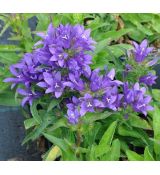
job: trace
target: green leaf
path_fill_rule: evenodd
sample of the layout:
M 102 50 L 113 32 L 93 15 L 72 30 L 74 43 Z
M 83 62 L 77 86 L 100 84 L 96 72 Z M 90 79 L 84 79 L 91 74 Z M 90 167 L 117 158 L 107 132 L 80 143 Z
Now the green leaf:
M 102 120 L 112 115 L 114 113 L 110 112 L 107 111 L 103 113 L 88 113 L 81 119 L 85 122 L 83 123 L 92 123 L 98 120 Z
M 44 120 L 41 124 L 36 126 L 33 131 L 32 131 L 27 135 L 23 141 L 22 145 L 23 143 L 23 145 L 29 141 L 30 140 L 34 141 L 35 140 L 42 135 L 42 133 L 46 128 L 48 125 L 48 120 L 46 120 L 48 119 Z
M 26 136 L 23 142 L 23 144 L 24 144 L 30 140 L 32 140 L 32 141 L 36 139 L 41 136 L 43 131 L 46 129 L 49 124 L 53 123 L 54 119 L 55 120 L 54 116 L 48 113 L 47 114 L 45 110 L 39 110 L 39 112 L 38 114 L 37 107 L 38 101 L 36 101 L 32 104 L 31 108 L 32 110 L 32 114 L 34 114 L 33 119 L 33 120 L 29 121 L 28 122 L 26 126 L 27 127 L 31 127 L 33 125 L 35 126 L 33 130 Z M 38 120 L 39 118 L 40 116 L 40 121 Z M 33 121 L 34 120 L 34 124 L 32 123 Z M 36 121 L 36 125 L 34 125 L 35 123 Z
M 95 143 L 97 135 L 102 126 L 103 125 L 99 122 L 95 122 L 95 123 L 84 125 L 83 123 L 82 130 L 82 134 L 84 135 L 85 139 L 84 138 L 84 143 L 88 143 L 86 144 L 91 145 Z
M 122 125 L 118 127 L 118 133 L 122 136 L 133 137 L 139 139 L 139 141 L 143 143 L 143 144 L 145 143 L 146 145 L 150 145 L 150 141 L 147 134 L 142 129 L 136 128 L 130 128 L 126 126 Z
M 77 160 L 77 159 L 74 152 L 72 151 L 71 147 L 67 144 L 65 140 L 68 140 L 66 139 L 61 139 L 54 136 L 50 134 L 46 133 L 43 132 L 44 137 L 54 144 L 55 145 L 59 147 L 62 151 L 62 156 L 64 160 Z
M 147 161 L 154 161 L 154 159 L 150 151 L 149 150 L 148 146 L 147 146 L 144 151 L 144 160 Z
M 96 145 L 91 145 L 91 147 L 88 153 L 87 158 L 88 160 L 92 161 L 97 160 L 96 153 L 95 149 L 96 151 Z
M 0 52 L 14 52 L 18 51 L 16 52 L 21 51 L 25 51 L 23 49 L 17 46 L 13 45 L 0 45 Z
M 158 101 L 160 101 L 160 89 L 152 89 L 152 94 L 154 99 Z
M 127 150 L 126 153 L 129 161 L 143 161 L 144 160 L 142 156 L 133 151 L 129 150 Z
M 4 26 L 0 33 L 0 38 L 2 36 L 9 26 L 10 24 L 8 21 Z
M 17 34 L 16 36 L 12 36 L 7 39 L 10 41 L 18 41 L 23 39 L 20 35 L 18 36 Z
M 110 152 L 111 158 L 111 160 L 114 161 L 118 161 L 120 157 L 120 146 L 121 148 L 119 139 L 115 139 L 112 144 L 111 149 L 111 154 Z
M 57 146 L 52 146 L 48 152 L 47 151 L 47 155 L 45 155 L 44 160 L 47 161 L 52 161 L 56 159 L 57 157 L 61 156 L 62 153 L 60 148 Z
M 30 119 L 26 119 L 24 122 L 24 125 L 26 130 L 36 125 L 37 125 L 37 123 L 34 118 L 28 118 Z
M 13 52 L 0 52 L 0 62 L 6 65 L 10 66 L 10 65 L 15 63 L 19 60 L 22 55 L 20 54 L 16 54 L 15 51 Z M 5 67 L 8 71 L 9 73 L 9 68 L 7 67 Z
M 141 134 L 140 136 L 139 132 L 137 132 L 137 131 L 133 129 L 129 129 L 128 127 L 124 126 L 120 125 L 122 126 L 119 126 L 118 131 L 119 134 L 123 136 L 128 136 L 137 138 L 141 138 Z
M 153 123 L 154 137 L 154 150 L 157 155 L 160 155 L 160 110 L 158 106 L 156 105 L 154 105 L 154 111 L 150 111 L 150 113 L 153 119 Z
M 160 25 L 158 21 L 160 20 L 160 17 L 156 15 L 155 14 L 153 19 L 152 17 L 152 26 L 155 31 L 159 33 L 160 33 Z
M 108 46 L 111 41 L 111 38 L 107 38 L 107 39 L 102 40 L 97 43 L 95 51 L 94 50 L 94 55 L 98 55 L 97 54 L 105 49 L 106 46 L 107 48 L 107 44 Z
M 51 18 L 50 14 L 42 14 L 38 13 L 40 14 L 36 14 L 36 16 L 38 20 L 38 22 L 36 30 L 41 31 L 46 31 L 46 30 L 48 26 L 51 21 L 51 20 L 50 16 Z
M 123 152 L 124 152 L 129 149 L 129 147 L 126 141 L 124 140 L 120 140 L 121 150 L 123 150 Z
M 68 146 L 64 140 L 65 139 L 61 139 L 54 136 L 50 134 L 45 133 L 43 132 L 44 137 L 54 144 L 58 146 L 58 147 L 64 151 L 67 151 L 68 150 Z
M 30 107 L 31 113 L 36 122 L 39 124 L 43 121 L 42 120 L 39 114 L 37 108 L 37 106 L 39 102 L 38 100 L 36 101 L 34 101 L 32 105 Z
M 20 106 L 20 105 L 19 101 L 16 101 L 15 99 L 14 92 L 10 91 L 5 91 L 2 93 L 0 93 L 0 105 L 7 106 Z
M 99 146 L 102 146 L 111 145 L 112 141 L 115 131 L 117 125 L 117 121 L 114 121 L 109 127 L 106 131 L 102 137 L 100 141 Z
M 117 124 L 117 121 L 114 121 L 108 128 L 103 135 L 97 147 L 96 148 L 95 153 L 96 151 L 96 156 L 98 157 L 103 155 L 107 153 L 109 150 L 110 152 L 110 148 L 113 138 Z
M 140 42 L 147 36 L 142 32 L 138 30 L 137 30 L 136 26 L 135 29 L 133 26 L 134 31 L 129 34 L 131 35 L 129 35 L 133 41 L 134 40 Z
M 50 103 L 48 107 L 47 112 L 49 112 L 50 111 L 60 103 L 60 99 L 53 99 Z
M 112 144 L 111 146 L 101 147 L 101 150 L 99 147 L 98 149 L 96 148 L 95 152 L 97 157 L 99 157 L 98 160 L 113 161 L 119 160 L 120 154 L 120 141 L 117 139 L 115 139 Z
M 35 129 L 28 133 L 24 139 L 22 143 L 22 146 L 28 142 L 28 141 L 32 140 L 33 141 L 35 137 L 36 127 Z
M 134 114 L 129 114 L 129 121 L 130 125 L 135 127 L 144 129 L 148 130 L 152 130 L 152 129 L 148 122 L 145 120 Z
M 57 128 L 64 127 L 68 128 L 68 120 L 67 122 L 66 118 L 61 118 L 55 122 L 51 127 L 47 128 L 48 131 L 53 131 L 57 129 Z
M 129 29 L 125 29 L 115 30 L 114 32 L 114 30 L 106 32 L 107 33 L 103 34 L 103 38 L 107 38 L 111 40 L 109 41 L 116 41 L 117 40 L 124 35 L 125 35 L 133 30 L 130 28 Z
M 84 18 L 84 14 L 80 13 L 73 13 L 75 14 L 71 14 L 73 15 L 73 19 L 75 23 L 80 23 L 78 24 L 83 23 Z

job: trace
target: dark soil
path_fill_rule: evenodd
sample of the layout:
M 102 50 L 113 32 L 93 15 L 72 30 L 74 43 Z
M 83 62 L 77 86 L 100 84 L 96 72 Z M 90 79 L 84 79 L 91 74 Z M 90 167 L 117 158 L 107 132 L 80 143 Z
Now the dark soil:
M 38 152 L 37 147 L 36 143 L 32 143 L 32 145 L 28 145 L 22 146 L 21 144 L 25 136 L 25 131 L 23 122 L 24 118 L 21 113 L 21 111 L 19 108 L 15 107 L 10 107 L 0 106 L 0 160 L 41 160 L 41 157 L 39 151 Z

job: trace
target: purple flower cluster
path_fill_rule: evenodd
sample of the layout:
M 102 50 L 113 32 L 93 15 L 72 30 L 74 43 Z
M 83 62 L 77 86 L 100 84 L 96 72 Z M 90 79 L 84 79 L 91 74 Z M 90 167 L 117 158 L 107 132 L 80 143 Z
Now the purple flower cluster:
M 140 64 L 141 63 L 143 63 L 150 52 L 152 52 L 153 48 L 154 47 L 148 47 L 148 41 L 146 39 L 142 41 L 143 42 L 138 45 L 136 42 L 133 42 L 134 48 L 134 58 L 136 62 Z M 155 81 L 158 77 L 149 72 L 147 75 L 142 75 L 144 76 L 139 77 L 139 82 L 142 83 L 146 84 L 147 86 L 151 86 L 156 83 Z M 158 58 L 154 58 L 153 60 L 149 61 L 147 61 L 146 65 L 145 63 L 146 67 L 150 67 L 156 64 L 158 60 Z M 127 66 L 128 68 L 128 65 Z
M 140 45 L 139 45 L 135 42 L 133 42 L 135 49 L 134 51 L 135 61 L 139 63 L 143 62 L 146 57 L 147 57 L 150 52 L 152 52 L 153 48 L 154 47 L 148 47 L 148 42 L 145 38 L 145 41 L 144 39 Z
M 25 87 L 25 91 L 31 93 L 21 93 L 20 91 L 16 91 L 22 95 L 25 95 L 28 100 L 24 100 L 22 104 L 23 105 L 28 101 L 31 103 L 37 96 L 33 89 L 33 85 L 36 85 L 44 89 L 45 89 L 45 93 L 52 93 L 57 99 L 61 96 L 66 86 L 70 86 L 74 89 L 79 90 L 83 90 L 83 83 L 81 79 L 80 81 L 80 76 L 83 75 L 86 77 L 90 77 L 91 71 L 90 66 L 92 57 L 89 54 L 89 52 L 94 50 L 94 45 L 95 43 L 90 36 L 90 30 L 85 30 L 83 26 L 79 25 L 73 26 L 67 24 L 66 26 L 61 25 L 55 29 L 50 23 L 46 34 L 41 32 L 36 34 L 42 38 L 42 39 L 35 44 L 36 49 L 32 53 L 28 53 L 24 55 L 23 59 L 18 63 L 14 65 L 10 66 L 10 70 L 14 77 L 15 78 L 5 78 L 4 82 L 12 82 L 12 88 L 19 84 L 23 84 Z M 39 96 L 41 94 L 38 92 Z
M 139 80 L 140 83 L 143 83 L 149 86 L 153 86 L 152 85 L 157 83 L 155 81 L 158 77 L 152 74 L 153 73 L 148 73 L 148 74 L 140 77 Z
M 119 94 L 118 87 L 124 83 L 120 82 L 122 81 L 114 80 L 115 74 L 115 70 L 113 69 L 105 74 L 106 75 L 101 75 L 99 69 L 95 69 L 97 70 L 92 71 L 90 78 L 87 79 L 87 82 L 83 83 L 85 82 L 81 80 L 78 81 L 82 81 L 82 85 L 80 82 L 79 85 L 84 88 L 82 89 L 84 90 L 80 90 L 81 97 L 79 98 L 73 97 L 71 103 L 67 104 L 68 110 L 67 112 L 69 120 L 73 124 L 77 122 L 79 118 L 80 117 L 84 116 L 87 112 L 94 112 L 99 109 L 107 109 L 107 108 L 115 111 L 119 108 L 121 104 L 121 100 L 123 96 L 122 94 Z M 71 83 L 71 89 L 72 87 L 76 89 L 77 85 L 75 85 Z
M 124 83 L 123 89 L 124 95 L 124 100 L 123 104 L 124 108 L 127 108 L 127 106 L 131 106 L 133 110 L 137 112 L 142 113 L 145 115 L 147 115 L 147 111 L 149 110 L 153 110 L 153 107 L 149 105 L 150 101 L 151 101 L 151 97 L 150 96 L 145 94 L 146 90 L 147 89 L 143 87 L 141 88 L 140 89 L 139 83 L 135 83 L 133 87 L 131 88 L 129 88 L 129 84 L 128 83 Z
M 90 66 L 92 58 L 90 54 L 94 49 L 95 42 L 90 36 L 90 30 L 85 30 L 83 26 L 79 25 L 72 26 L 68 24 L 66 25 L 61 25 L 55 28 L 52 24 L 50 24 L 46 33 L 39 32 L 37 35 L 43 38 L 35 44 L 35 50 L 31 53 L 27 53 L 20 62 L 10 67 L 10 71 L 15 77 L 6 79 L 3 81 L 12 83 L 12 88 L 19 84 L 21 88 L 17 88 L 17 92 L 23 96 L 22 105 L 23 106 L 27 103 L 32 104 L 33 100 L 41 97 L 46 94 L 50 94 L 51 97 L 60 98 L 65 94 L 65 101 L 67 97 L 69 102 L 66 104 L 67 110 L 67 117 L 70 123 L 75 124 L 79 121 L 79 118 L 83 116 L 88 112 L 94 112 L 98 110 L 103 110 L 107 109 L 115 111 L 119 110 L 122 107 L 132 106 L 133 110 L 137 112 L 140 112 L 146 115 L 146 111 L 153 109 L 149 104 L 151 97 L 145 95 L 145 88 L 140 88 L 137 83 L 130 89 L 127 83 L 123 83 L 115 78 L 115 69 L 102 73 L 99 69 L 91 70 Z M 143 61 L 144 57 L 152 50 L 147 48 L 146 42 L 145 42 L 139 46 L 135 43 L 136 51 L 135 50 L 136 59 L 139 62 Z M 146 83 L 146 78 L 148 84 L 153 84 L 156 77 L 149 75 L 147 78 L 142 76 L 141 81 Z M 71 98 L 68 92 L 77 94 Z M 132 69 L 129 65 L 126 70 L 128 71 Z M 121 88 L 124 87 L 122 92 L 120 90 Z
M 60 25 L 59 27 L 55 28 L 54 28 L 52 24 L 50 24 L 47 31 L 47 34 L 42 33 L 38 33 L 38 35 L 43 39 L 34 45 L 36 46 L 41 45 L 43 45 L 43 48 L 38 49 L 37 52 L 37 58 L 40 62 L 40 63 L 54 67 L 66 68 L 70 70 L 71 72 L 75 72 L 84 73 L 85 75 L 89 75 L 91 71 L 89 65 L 90 63 L 91 65 L 91 60 L 92 58 L 88 52 L 94 50 L 94 45 L 95 43 L 90 36 L 90 31 L 89 29 L 85 30 L 83 26 L 79 25 L 72 26 L 68 24 L 64 26 L 65 25 Z

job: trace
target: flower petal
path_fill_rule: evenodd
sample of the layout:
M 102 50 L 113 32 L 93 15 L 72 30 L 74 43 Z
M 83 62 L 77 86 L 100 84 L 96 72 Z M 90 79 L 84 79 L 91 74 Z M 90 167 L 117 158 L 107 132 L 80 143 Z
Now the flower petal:
M 55 97 L 58 98 L 62 95 L 62 92 L 55 92 Z
M 25 99 L 24 97 L 21 103 L 21 104 L 23 108 L 25 104 L 29 101 L 29 97 L 25 97 Z
M 44 88 L 48 87 L 46 86 L 48 85 L 44 82 L 41 82 L 37 83 L 38 86 Z
M 111 69 L 109 73 L 106 75 L 112 80 L 113 80 L 115 76 L 115 69 Z

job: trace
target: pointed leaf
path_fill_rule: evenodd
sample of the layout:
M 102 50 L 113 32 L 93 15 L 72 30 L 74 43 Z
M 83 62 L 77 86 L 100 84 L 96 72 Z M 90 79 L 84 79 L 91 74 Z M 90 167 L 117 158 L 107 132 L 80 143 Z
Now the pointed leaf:
M 40 124 L 42 121 L 42 120 L 39 114 L 37 109 L 38 101 L 39 100 L 35 101 L 34 101 L 32 105 L 33 106 L 30 106 L 31 113 L 33 117 L 36 121 L 36 122 Z
M 132 127 L 133 126 L 139 128 L 140 128 L 148 130 L 152 130 L 152 128 L 147 121 L 143 119 L 138 116 L 133 114 L 129 114 L 129 121 Z
M 45 157 L 44 160 L 47 161 L 53 161 L 54 160 L 62 154 L 60 148 L 57 146 L 52 146 L 48 153 Z
M 117 125 L 117 121 L 116 121 L 112 123 L 106 131 L 102 137 L 99 144 L 99 145 L 103 146 L 102 145 L 106 146 L 104 145 L 111 145 L 112 141 L 115 131 Z
M 159 110 L 158 106 L 154 105 L 154 111 L 151 111 L 150 114 L 151 115 L 153 119 L 153 123 L 154 137 L 154 150 L 157 155 L 160 155 L 160 108 Z
M 126 152 L 128 159 L 128 160 L 133 161 L 143 161 L 143 157 L 135 152 L 130 150 L 127 150 Z
M 111 160 L 114 161 L 118 161 L 120 157 L 120 143 L 119 139 L 115 139 L 112 144 L 111 149 Z
M 154 159 L 151 153 L 152 152 L 150 152 L 148 147 L 146 147 L 144 153 L 144 160 L 147 161 L 154 161 Z

